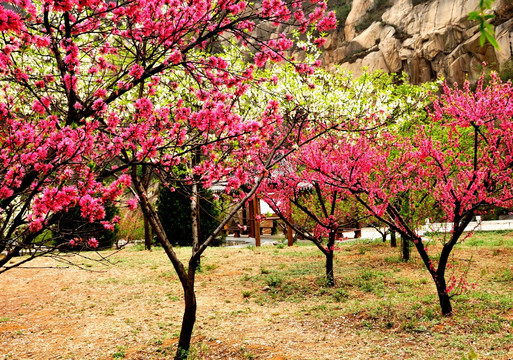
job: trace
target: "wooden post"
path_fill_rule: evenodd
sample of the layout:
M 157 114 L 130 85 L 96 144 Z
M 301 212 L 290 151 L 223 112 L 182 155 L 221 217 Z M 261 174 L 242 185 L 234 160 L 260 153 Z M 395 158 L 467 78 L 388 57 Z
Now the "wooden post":
M 287 233 L 288 247 L 293 246 L 293 234 L 292 229 L 288 224 L 287 227 Z
M 260 228 L 260 224 L 257 218 L 260 214 L 260 207 L 259 200 L 256 196 L 253 200 L 254 202 L 254 212 L 253 216 L 254 222 L 254 235 L 257 248 L 261 246 Z
M 247 204 L 243 204 L 242 209 L 242 223 L 243 229 L 242 234 L 247 234 L 248 232 L 248 226 L 250 226 L 248 220 L 248 209 L 246 205 Z
M 254 201 L 252 200 L 250 201 L 249 202 L 249 212 L 248 216 L 249 232 L 249 237 L 255 238 L 255 216 Z
M 355 234 L 355 238 L 361 238 L 362 234 L 361 225 L 359 221 L 357 221 L 356 224 L 357 231 L 356 229 Z

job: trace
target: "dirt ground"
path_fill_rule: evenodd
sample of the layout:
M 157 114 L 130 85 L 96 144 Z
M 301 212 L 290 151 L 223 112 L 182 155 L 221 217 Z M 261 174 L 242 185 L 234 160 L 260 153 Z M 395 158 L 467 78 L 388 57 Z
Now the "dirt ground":
M 351 311 L 347 309 L 375 296 L 356 289 L 349 290 L 349 302 L 327 301 L 327 297 L 311 295 L 305 288 L 286 300 L 277 299 L 270 295 L 268 286 L 260 279 L 265 273 L 293 268 L 298 262 L 321 263 L 316 269 L 322 277 L 322 259 L 313 247 L 295 247 L 291 249 L 209 249 L 202 261 L 204 270 L 197 276 L 198 313 L 194 336 L 193 359 L 208 359 L 460 359 L 475 348 L 481 359 L 513 359 L 513 340 L 508 346 L 508 339 L 512 339 L 513 311 L 507 308 L 496 316 L 501 316 L 500 329 L 487 331 L 480 344 L 480 335 L 472 335 L 471 321 L 433 315 L 424 332 L 408 329 L 401 320 L 389 321 L 389 326 L 375 325 L 384 321 L 378 316 L 373 318 L 361 311 Z M 22 268 L 13 269 L 0 276 L 0 359 L 153 359 L 172 358 L 183 310 L 181 287 L 173 270 L 160 248 L 150 252 L 128 250 L 109 256 L 109 264 L 76 256 L 64 256 L 59 263 L 49 258 L 38 258 Z M 355 248 L 342 253 L 337 259 L 346 266 L 357 266 L 362 251 Z M 319 275 L 289 273 L 317 293 L 320 288 L 315 285 Z M 512 252 L 508 249 L 499 260 L 506 268 L 511 264 Z M 411 275 L 414 279 L 426 277 L 417 263 Z M 366 254 L 368 261 L 385 255 L 372 251 Z M 336 271 L 340 277 L 346 269 L 340 264 Z M 427 291 L 434 291 L 429 283 L 421 282 Z M 385 301 L 395 296 L 385 293 Z M 180 249 L 184 257 L 189 249 Z M 79 264 L 83 269 L 65 263 Z M 436 303 L 428 306 L 436 311 Z M 481 271 L 479 264 L 474 271 Z

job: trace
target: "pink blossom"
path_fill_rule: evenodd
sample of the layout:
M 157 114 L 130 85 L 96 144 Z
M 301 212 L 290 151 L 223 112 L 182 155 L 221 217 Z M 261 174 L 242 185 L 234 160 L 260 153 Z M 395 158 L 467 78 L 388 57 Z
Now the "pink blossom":
M 91 248 L 97 248 L 99 244 L 99 243 L 97 239 L 93 237 L 88 240 L 88 246 Z
M 136 198 L 131 198 L 133 199 L 128 199 L 127 202 L 128 208 L 131 210 L 135 210 L 137 207 L 138 203 L 138 199 Z
M 131 68 L 129 72 L 129 75 L 134 77 L 134 78 L 138 79 L 143 75 L 145 68 L 138 64 L 134 64 Z
M 317 38 L 314 40 L 314 44 L 315 44 L 319 47 L 320 47 L 326 43 L 326 38 Z
M 182 55 L 180 51 L 178 50 L 176 50 L 170 55 L 169 60 L 172 64 L 178 64 L 182 59 Z

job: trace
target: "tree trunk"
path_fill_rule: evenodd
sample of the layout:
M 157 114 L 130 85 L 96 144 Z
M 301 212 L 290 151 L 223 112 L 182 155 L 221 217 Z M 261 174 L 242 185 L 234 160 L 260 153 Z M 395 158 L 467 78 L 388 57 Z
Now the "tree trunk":
M 408 262 L 410 258 L 410 239 L 407 237 L 401 234 L 401 240 L 402 254 L 402 258 L 404 262 Z
M 151 250 L 152 242 L 152 230 L 150 226 L 149 222 L 146 216 L 143 215 L 144 223 L 144 227 L 145 245 L 145 249 L 147 250 Z
M 440 273 L 439 270 L 434 278 L 438 293 L 442 314 L 445 316 L 450 316 L 452 313 L 452 306 L 450 302 L 450 297 L 447 291 L 447 288 L 444 273 Z
M 439 290 L 438 294 L 442 313 L 445 316 L 450 316 L 452 313 L 452 306 L 450 302 L 450 298 L 448 294 Z
M 391 234 L 391 247 L 395 248 L 396 246 L 397 248 L 396 233 L 395 231 L 391 231 L 390 236 Z
M 191 210 L 190 214 L 191 218 L 192 245 L 192 253 L 195 254 L 199 250 L 200 238 L 200 231 L 201 233 L 200 224 L 200 201 L 198 189 L 198 185 L 194 182 L 191 188 Z M 200 268 L 200 257 L 198 257 L 196 262 L 195 267 Z
M 328 248 L 328 252 L 326 254 L 326 282 L 327 286 L 332 287 L 335 285 L 334 278 L 333 264 L 334 256 L 333 257 L 334 252 Z
M 387 234 L 386 229 L 382 234 L 382 241 L 385 242 L 386 242 L 387 236 Z
M 329 238 L 327 246 L 327 250 L 325 254 L 326 258 L 326 285 L 330 287 L 332 287 L 335 285 L 334 276 L 333 264 L 334 260 L 334 248 L 337 229 L 330 231 Z
M 196 309 L 197 307 L 195 294 L 194 289 L 194 281 L 192 281 L 188 286 L 184 287 L 185 307 L 180 334 L 177 350 L 174 360 L 185 360 L 188 358 L 192 335 L 193 330 L 196 318 Z

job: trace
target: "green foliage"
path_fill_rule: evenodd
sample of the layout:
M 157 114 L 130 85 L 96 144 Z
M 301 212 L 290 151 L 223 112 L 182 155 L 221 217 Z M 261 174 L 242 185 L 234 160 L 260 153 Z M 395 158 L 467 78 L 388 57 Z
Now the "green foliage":
M 117 233 L 117 239 L 136 240 L 144 239 L 144 220 L 142 212 L 139 210 L 135 210 L 131 211 L 126 211 L 124 214 L 122 211 L 121 219 L 119 223 L 119 230 Z M 142 246 L 142 250 L 144 249 L 144 245 L 140 245 Z
M 197 270 L 200 273 L 208 273 L 212 271 L 218 267 L 218 265 L 216 264 L 206 264 L 200 263 Z
M 341 302 L 346 301 L 349 297 L 349 293 L 344 289 L 339 288 L 339 289 L 334 290 L 332 295 L 333 299 L 337 302 Z
M 48 229 L 47 229 L 43 231 L 35 238 L 34 243 L 39 244 L 44 244 L 48 242 L 53 242 L 54 235 L 52 231 Z
M 191 246 L 192 242 L 191 199 L 190 200 L 191 187 L 183 185 L 172 191 L 167 188 L 163 187 L 160 190 L 157 206 L 157 212 L 167 236 L 173 245 L 184 246 Z M 208 237 L 217 227 L 220 223 L 218 219 L 219 213 L 212 195 L 210 191 L 202 190 L 200 194 L 200 242 L 205 241 Z M 223 240 L 220 238 L 213 241 L 210 245 L 214 246 L 222 244 Z
M 266 268 L 262 267 L 261 268 L 261 274 L 269 274 L 270 272 L 270 270 Z
M 120 346 L 119 348 L 118 346 L 118 351 L 113 354 L 112 357 L 114 359 L 120 359 L 125 358 L 126 355 L 125 352 L 124 348 Z
M 463 354 L 461 360 L 473 360 L 478 359 L 478 357 L 474 350 L 475 349 L 471 349 L 471 350 L 468 354 L 468 355 Z
M 459 246 L 466 247 L 486 247 L 494 250 L 499 250 L 503 248 L 513 248 L 513 238 L 510 230 L 498 230 L 496 231 L 475 231 L 471 237 L 467 239 Z
M 328 3 L 328 9 L 331 10 L 335 11 L 337 19 L 337 27 L 340 29 L 344 27 L 345 23 L 346 20 L 351 10 L 352 1 L 350 0 L 329 0 Z
M 390 256 L 386 256 L 384 259 L 385 263 L 394 264 L 401 263 L 402 261 L 402 260 L 401 256 L 397 255 L 394 255 Z
M 499 49 L 499 46 L 495 38 L 495 34 L 493 26 L 489 22 L 490 20 L 495 18 L 495 14 L 491 14 L 486 10 L 490 10 L 494 1 L 495 0 L 480 0 L 479 6 L 479 10 L 469 13 L 468 20 L 471 21 L 478 21 L 480 29 L 480 46 L 484 45 L 487 40 L 494 48 Z
M 95 237 L 99 244 L 97 249 L 109 248 L 112 246 L 119 228 L 118 225 L 114 225 L 114 230 L 108 230 L 98 221 L 90 222 L 82 217 L 80 206 L 75 206 L 66 213 L 63 214 L 57 225 L 53 240 L 53 244 L 63 250 L 71 250 L 75 248 L 65 244 L 71 240 L 76 239 L 86 240 Z M 105 205 L 105 220 L 110 221 L 119 214 L 119 208 L 111 203 Z
M 510 80 L 513 80 L 513 58 L 512 60 L 511 58 L 501 65 L 501 69 L 498 74 L 500 78 L 503 82 L 506 82 Z
M 508 268 L 502 271 L 504 272 L 495 275 L 494 280 L 498 282 L 513 282 L 513 271 Z
M 279 274 L 275 273 L 273 274 L 269 274 L 266 279 L 266 283 L 269 287 L 274 288 L 280 287 L 282 285 L 283 281 L 283 279 Z

